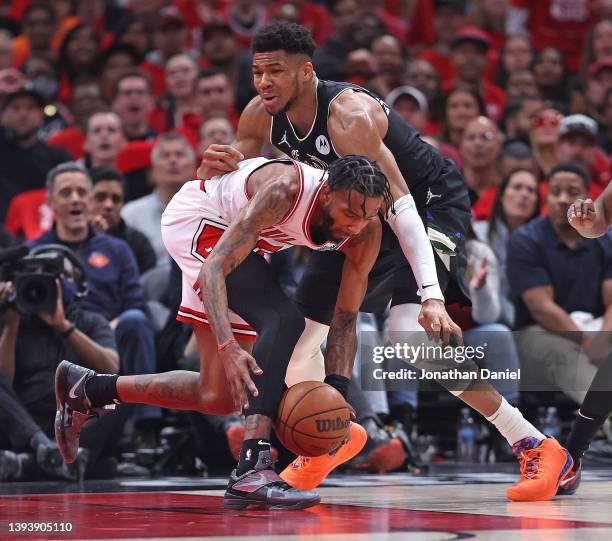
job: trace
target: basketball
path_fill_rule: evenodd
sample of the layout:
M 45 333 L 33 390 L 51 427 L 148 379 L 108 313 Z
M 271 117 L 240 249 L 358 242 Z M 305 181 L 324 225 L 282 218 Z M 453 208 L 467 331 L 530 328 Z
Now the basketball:
M 350 410 L 345 400 L 339 392 L 329 385 L 319 381 L 305 381 L 295 385 L 286 391 L 280 403 L 275 427 L 278 438 L 286 448 L 296 454 L 310 457 L 321 456 L 331 451 L 339 445 L 347 436 L 350 424 Z

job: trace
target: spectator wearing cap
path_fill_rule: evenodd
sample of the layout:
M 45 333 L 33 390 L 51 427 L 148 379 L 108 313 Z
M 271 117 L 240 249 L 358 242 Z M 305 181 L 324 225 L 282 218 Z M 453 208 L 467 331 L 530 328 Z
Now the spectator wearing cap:
M 612 88 L 612 56 L 604 57 L 592 63 L 587 69 L 584 81 L 584 91 L 580 94 L 575 93 L 572 105 L 574 110 L 578 110 L 588 115 L 596 121 L 600 119 L 600 112 L 607 90 Z
M 126 181 L 124 176 L 115 168 L 108 166 L 93 167 L 90 171 L 93 187 L 89 208 L 89 219 L 94 229 L 125 241 L 129 246 L 134 254 L 141 275 L 146 271 L 156 266 L 156 255 L 148 239 L 142 232 L 127 225 L 120 214 L 125 202 L 125 195 Z
M 70 155 L 63 149 L 49 146 L 38 139 L 37 134 L 43 123 L 43 107 L 44 103 L 39 93 L 29 90 L 20 90 L 6 96 L 3 102 L 0 120 L 0 182 L 0 222 L 3 222 L 11 198 L 20 193 L 43 188 L 47 172 L 56 165 L 64 161 L 70 160 Z
M 584 167 L 590 174 L 590 195 L 594 199 L 600 194 L 607 185 L 610 179 L 610 172 L 608 159 L 598 147 L 596 141 L 598 129 L 597 124 L 592 118 L 581 114 L 576 114 L 565 117 L 561 121 L 559 133 L 558 157 L 559 161 L 569 161 L 577 163 Z
M 507 262 L 510 286 L 516 309 L 516 327 L 523 331 L 515 335 L 524 370 L 523 382 L 538 383 L 537 390 L 558 389 L 580 404 L 600 362 L 609 354 L 609 333 L 612 329 L 612 242 L 608 236 L 595 239 L 582 238 L 567 222 L 567 212 L 569 205 L 579 198 L 588 197 L 589 175 L 582 166 L 569 162 L 563 162 L 553 167 L 548 176 L 547 215 L 535 219 L 514 231 L 509 237 Z M 587 330 L 598 331 L 594 337 Z
M 452 47 L 452 42 L 460 28 L 466 24 L 467 18 L 467 0 L 434 0 L 434 15 L 433 19 L 436 36 L 435 44 L 430 48 L 423 51 L 419 54 L 419 58 L 426 60 L 434 66 L 440 77 L 443 88 L 447 89 L 451 85 L 454 78 L 454 70 L 449 58 Z
M 166 90 L 166 79 L 165 66 L 169 59 L 184 52 L 187 45 L 187 29 L 180 11 L 175 6 L 169 6 L 160 10 L 155 22 L 155 29 L 153 33 L 153 39 L 154 49 L 147 54 L 144 61 L 140 66 L 150 77 L 153 95 L 157 98 L 162 96 Z
M 503 136 L 495 124 L 486 117 L 480 116 L 468 123 L 463 133 L 459 149 L 463 168 L 463 173 L 472 202 L 472 212 L 476 219 L 485 219 L 489 217 L 494 197 L 501 180 L 496 161 L 496 157 L 500 150 L 503 142 Z
M 125 135 L 128 141 L 150 141 L 158 134 L 149 124 L 149 117 L 154 107 L 154 102 L 149 77 L 141 70 L 129 70 L 120 75 L 116 81 L 113 90 L 112 109 L 121 119 Z
M 422 92 L 414 87 L 410 86 L 401 86 L 396 88 L 388 94 L 385 100 L 388 105 L 402 118 L 409 124 L 418 131 L 422 133 L 431 133 L 428 129 L 428 107 L 427 100 Z
M 456 74 L 453 85 L 457 86 L 465 85 L 472 88 L 480 93 L 486 105 L 487 115 L 496 122 L 500 119 L 505 105 L 505 91 L 483 78 L 484 72 L 487 65 L 487 53 L 490 47 L 490 39 L 484 31 L 477 27 L 465 26 L 458 31 L 451 42 L 452 49 L 450 55 L 450 59 Z M 447 85 L 447 89 L 452 85 Z

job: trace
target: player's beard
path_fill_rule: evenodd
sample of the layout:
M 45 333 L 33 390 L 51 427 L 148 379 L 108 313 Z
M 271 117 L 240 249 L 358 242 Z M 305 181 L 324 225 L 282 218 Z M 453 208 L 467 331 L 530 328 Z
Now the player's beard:
M 285 105 L 281 110 L 280 113 L 287 113 L 295 103 L 297 100 L 299 94 L 299 90 L 297 78 L 294 81 L 294 86 L 292 95 L 290 97 Z
M 334 234 L 333 229 L 334 223 L 328 208 L 324 207 L 321 210 L 321 214 L 318 223 L 312 228 L 311 233 L 313 240 L 316 244 L 322 244 L 329 241 L 338 242 L 345 240 L 344 238 L 339 238 Z

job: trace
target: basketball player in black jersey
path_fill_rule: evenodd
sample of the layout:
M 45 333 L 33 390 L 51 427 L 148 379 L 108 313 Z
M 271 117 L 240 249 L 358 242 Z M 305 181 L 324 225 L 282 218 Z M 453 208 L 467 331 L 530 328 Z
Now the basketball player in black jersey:
M 253 80 L 258 96 L 249 103 L 241 115 L 236 140 L 231 146 L 213 144 L 205 152 L 198 176 L 203 179 L 235 169 L 237 161 L 259 155 L 264 144 L 269 142 L 291 157 L 322 168 L 338 157 L 348 154 L 363 155 L 376 161 L 389 180 L 396 212 L 388 215 L 379 256 L 370 276 L 362 311 L 383 311 L 390 302 L 389 336 L 401 338 L 398 333 L 425 330 L 431 339 L 447 341 L 451 333 L 460 338 L 460 330 L 445 312 L 444 301 L 455 302 L 465 296 L 463 242 L 470 219 L 470 205 L 466 185 L 456 166 L 419 138 L 419 134 L 377 97 L 355 85 L 319 80 L 313 70 L 312 59 L 314 44 L 306 29 L 293 23 L 275 22 L 259 30 L 253 40 Z M 506 492 L 512 500 L 544 500 L 552 497 L 571 466 L 571 458 L 554 439 L 545 437 L 513 407 L 486 381 L 474 380 L 462 387 L 446 385 L 449 390 L 492 422 L 513 447 L 522 464 L 523 477 Z M 296 296 L 296 301 L 306 317 L 306 328 L 295 349 L 287 374 L 287 383 L 323 378 L 320 346 L 326 335 L 341 274 L 342 256 L 322 252 L 312 255 Z M 325 456 L 304 461 L 300 457 L 280 475 L 289 483 L 301 488 L 317 486 L 338 459 Z
M 596 433 L 601 427 L 612 411 L 612 355 L 609 355 L 600 366 L 588 390 L 574 422 L 566 445 L 567 449 L 572 455 L 574 462 L 574 467 L 567 479 L 559 487 L 559 494 L 573 494 L 578 488 L 581 478 L 581 464 L 583 456 Z M 590 238 L 600 237 L 607 233 L 612 223 L 612 184 L 609 185 L 594 203 L 591 199 L 578 200 L 568 208 L 568 221 L 583 237 Z

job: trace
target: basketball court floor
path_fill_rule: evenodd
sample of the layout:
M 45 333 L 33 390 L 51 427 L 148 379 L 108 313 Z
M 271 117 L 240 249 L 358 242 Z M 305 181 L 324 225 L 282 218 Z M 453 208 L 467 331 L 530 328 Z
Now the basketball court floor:
M 603 541 L 612 539 L 612 470 L 589 469 L 577 494 L 537 503 L 513 503 L 505 499 L 504 490 L 515 478 L 515 473 L 503 466 L 475 468 L 471 473 L 452 466 L 433 468 L 428 475 L 417 477 L 402 473 L 374 476 L 331 476 L 320 489 L 322 504 L 304 511 L 225 511 L 222 506 L 223 489 L 226 479 L 222 477 L 198 478 L 127 479 L 116 481 L 74 483 L 0 483 L 0 540 L 23 541 L 48 539 L 183 540 L 204 540 L 293 541 L 311 540 L 322 541 L 439 541 L 468 539 L 493 541 Z

